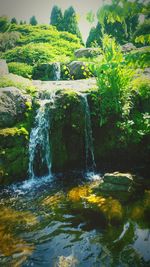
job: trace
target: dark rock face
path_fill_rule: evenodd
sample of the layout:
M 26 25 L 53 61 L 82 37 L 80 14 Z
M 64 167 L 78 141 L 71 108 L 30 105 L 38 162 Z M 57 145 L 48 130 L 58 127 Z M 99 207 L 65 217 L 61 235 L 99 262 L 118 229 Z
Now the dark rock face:
M 91 72 L 90 72 L 88 67 L 86 63 L 79 61 L 73 61 L 69 64 L 68 65 L 69 73 L 71 77 L 75 80 L 80 79 L 85 79 L 93 76 Z
M 0 126 L 1 128 L 6 127 L 10 127 L 14 125 L 16 123 L 22 120 L 27 107 L 26 106 L 26 102 L 31 101 L 30 98 L 21 93 L 20 90 L 14 87 L 8 87 L 6 88 L 0 88 Z
M 99 49 L 97 48 L 82 48 L 75 51 L 75 57 L 79 58 L 84 57 L 88 58 L 93 57 L 95 57 L 101 54 Z
M 20 130 L 14 127 L 12 128 L 7 128 L 0 130 L 0 180 L 0 184 L 6 184 L 23 179 L 27 178 L 28 162 L 28 141 L 27 134 L 24 130 Z
M 6 64 L 6 60 L 2 60 L 1 58 L 0 63 L 0 76 L 6 75 L 9 74 L 8 67 L 7 62 Z
M 85 167 L 85 125 L 85 117 L 83 105 L 81 98 L 78 94 L 72 91 L 60 91 L 58 94 L 58 98 L 55 103 L 55 107 L 51 113 L 51 134 L 50 134 L 52 158 L 52 170 L 55 172 L 61 172 L 69 170 L 83 170 Z
M 41 64 L 35 67 L 34 66 L 32 78 L 35 80 L 52 81 L 58 80 L 56 72 L 57 73 L 59 70 L 59 63 L 55 62 L 57 63 L 49 63 Z

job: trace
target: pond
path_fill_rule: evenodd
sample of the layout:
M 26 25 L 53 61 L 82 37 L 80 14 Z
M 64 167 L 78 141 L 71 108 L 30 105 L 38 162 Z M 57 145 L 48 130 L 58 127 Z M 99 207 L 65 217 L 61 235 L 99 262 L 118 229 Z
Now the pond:
M 128 266 L 150 266 L 150 232 L 148 222 L 148 215 L 144 206 L 150 204 L 150 195 L 148 190 L 142 197 L 131 202 L 128 202 L 123 205 L 123 216 L 121 222 L 111 223 L 106 223 L 102 215 L 95 209 L 90 208 L 86 202 L 86 197 L 79 201 L 78 197 L 78 193 L 83 196 L 95 181 L 84 179 L 83 175 L 77 173 L 75 174 L 69 174 L 64 177 L 61 174 L 56 177 L 45 177 L 37 179 L 31 179 L 20 183 L 5 187 L 0 187 L 0 258 L 1 266 L 20 266 L 25 267 L 29 266 L 42 267 L 66 267 L 71 266 L 86 267 L 113 266 L 117 267 Z

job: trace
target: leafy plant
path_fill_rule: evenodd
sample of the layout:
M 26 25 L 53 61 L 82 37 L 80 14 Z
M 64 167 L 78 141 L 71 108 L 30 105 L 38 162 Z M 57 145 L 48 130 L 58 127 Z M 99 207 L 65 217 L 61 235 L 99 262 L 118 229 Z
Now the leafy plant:
M 32 76 L 33 67 L 24 63 L 14 62 L 10 62 L 12 63 L 8 63 L 9 72 L 15 74 L 20 75 L 18 76 L 22 76 L 26 78 L 31 78 Z
M 123 117 L 128 115 L 131 107 L 131 95 L 130 86 L 132 78 L 134 73 L 132 69 L 127 65 L 124 59 L 123 55 L 121 51 L 121 47 L 117 45 L 115 39 L 111 39 L 109 35 L 104 35 L 103 42 L 102 57 L 100 62 L 96 65 L 92 65 L 92 72 L 96 72 L 98 89 L 99 94 L 100 110 L 100 121 L 101 125 L 106 123 L 109 118 L 119 117 Z

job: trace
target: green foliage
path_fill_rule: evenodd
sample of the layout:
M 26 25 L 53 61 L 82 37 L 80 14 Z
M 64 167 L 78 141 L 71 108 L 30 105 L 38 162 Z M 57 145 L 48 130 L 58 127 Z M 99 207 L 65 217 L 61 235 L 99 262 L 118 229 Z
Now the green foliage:
M 150 99 L 150 78 L 143 76 L 141 77 L 139 77 L 133 80 L 132 83 L 132 90 L 138 94 L 142 100 L 145 99 L 143 100 L 148 99 Z
M 9 29 L 10 23 L 7 17 L 6 16 L 2 16 L 1 18 L 0 16 L 0 32 L 5 32 Z
M 86 42 L 86 47 L 95 47 L 103 45 L 102 44 L 102 40 L 101 42 L 102 36 L 102 25 L 101 27 L 100 22 L 99 24 L 98 22 L 96 27 L 92 27 L 90 31 L 89 35 Z
M 99 90 L 100 114 L 100 119 L 101 125 L 107 122 L 108 118 L 113 118 L 111 119 L 128 116 L 131 106 L 130 98 L 131 98 L 130 88 L 130 84 L 133 76 L 133 71 L 125 64 L 123 56 L 121 52 L 121 48 L 116 44 L 115 40 L 110 38 L 108 35 L 104 35 L 103 42 L 103 48 L 102 52 L 103 56 L 101 60 L 98 65 L 93 65 L 92 70 L 96 72 L 97 76 L 97 83 Z
M 134 34 L 134 39 L 135 43 L 140 43 L 145 45 L 149 45 L 150 43 L 150 19 L 145 20 L 142 24 L 140 24 Z
M 21 90 L 23 90 L 29 94 L 31 94 L 33 97 L 36 91 L 36 87 L 33 86 L 31 82 L 30 83 L 21 81 L 16 79 L 11 78 L 13 79 L 10 78 L 12 77 L 0 77 L 0 88 L 10 87 L 12 86 L 16 87 Z
M 12 63 L 8 63 L 9 72 L 15 74 L 20 75 L 18 76 L 22 76 L 26 78 L 31 78 L 32 76 L 33 67 L 24 63 L 14 62 L 10 62 Z
M 67 60 L 67 55 L 68 57 L 72 55 L 73 45 L 71 48 L 70 45 L 66 47 L 60 45 L 60 46 L 56 48 L 56 47 L 51 45 L 47 43 L 43 44 L 44 43 L 33 44 L 35 43 L 31 43 L 21 47 L 17 47 L 13 49 L 8 51 L 4 54 L 4 58 L 8 59 L 7 60 L 7 62 L 20 62 L 28 64 L 32 66 L 36 64 L 38 64 L 48 62 L 59 61 L 63 61 Z
M 57 31 L 55 27 L 44 25 L 39 26 L 23 25 L 24 26 L 12 24 L 10 31 L 15 32 L 13 31 L 20 33 L 20 38 L 17 42 L 18 46 L 11 50 L 9 50 L 2 54 L 2 57 L 7 59 L 7 62 L 18 62 L 25 63 L 29 65 L 34 65 L 40 63 L 54 62 L 61 61 L 65 61 L 69 59 L 73 54 L 74 50 L 80 48 L 81 46 L 79 39 L 76 36 L 66 32 L 67 33 Z M 59 47 L 58 45 L 59 42 Z
M 2 52 L 6 52 L 5 51 L 14 47 L 15 47 L 16 44 L 20 37 L 20 33 L 18 32 L 7 32 L 3 33 L 0 33 L 0 49 Z
M 63 30 L 71 33 L 77 35 L 77 36 L 83 43 L 82 38 L 78 25 L 77 16 L 75 11 L 73 7 L 72 6 L 70 7 L 66 10 L 65 9 L 64 15 L 63 26 Z
M 103 7 L 99 9 L 97 14 L 99 22 L 103 27 L 104 32 L 111 35 L 116 38 L 119 43 L 123 43 L 125 41 L 131 41 L 134 33 L 138 25 L 139 13 L 141 13 L 143 8 L 143 4 L 138 0 L 133 1 L 133 2 L 129 1 L 119 0 L 113 0 L 110 4 L 106 4 L 102 6 Z
M 92 9 L 91 11 L 87 13 L 86 18 L 89 23 L 93 23 L 95 19 L 95 15 L 93 14 Z
M 30 24 L 33 26 L 37 25 L 38 23 L 35 17 L 36 16 L 32 16 L 30 19 Z
M 149 67 L 150 57 L 150 48 L 148 47 L 143 47 L 132 51 L 129 53 L 125 55 L 125 58 L 128 63 L 132 65 L 132 67 L 137 68 L 144 68 Z
M 17 20 L 14 16 L 11 20 L 11 23 L 14 24 L 18 24 Z
M 61 30 L 59 31 L 63 30 L 62 24 L 63 22 L 63 17 L 62 13 L 61 8 L 57 7 L 59 6 L 54 6 L 51 13 L 50 22 L 51 25 L 56 26 L 57 30 Z

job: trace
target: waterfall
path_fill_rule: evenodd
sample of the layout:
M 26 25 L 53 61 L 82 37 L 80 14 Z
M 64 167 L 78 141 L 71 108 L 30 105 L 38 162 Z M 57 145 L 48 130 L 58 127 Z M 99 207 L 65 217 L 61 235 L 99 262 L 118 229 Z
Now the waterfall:
M 54 80 L 59 81 L 61 78 L 61 69 L 60 62 L 57 62 L 53 64 L 54 79 Z
M 33 179 L 38 176 L 51 176 L 51 153 L 49 136 L 50 130 L 50 106 L 52 106 L 54 102 L 54 96 L 55 95 L 51 94 L 50 99 L 46 99 L 42 100 L 39 101 L 40 106 L 37 112 L 35 119 L 35 125 L 31 131 L 29 143 L 29 176 L 32 180 Z
M 84 103 L 85 115 L 85 149 L 86 167 L 86 172 L 94 171 L 96 167 L 96 165 L 94 155 L 94 150 L 93 141 L 92 130 L 91 121 L 90 110 L 87 97 L 87 94 L 82 94 L 83 99 Z

